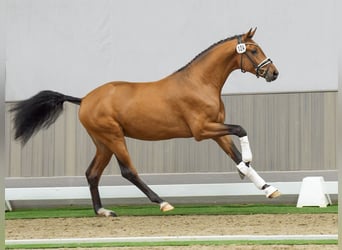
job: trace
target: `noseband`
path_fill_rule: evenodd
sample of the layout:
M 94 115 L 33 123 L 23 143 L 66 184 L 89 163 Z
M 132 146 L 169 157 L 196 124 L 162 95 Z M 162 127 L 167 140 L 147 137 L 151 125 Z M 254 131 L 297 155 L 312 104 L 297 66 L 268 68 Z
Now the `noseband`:
M 238 43 L 236 47 L 236 50 L 238 54 L 241 54 L 241 61 L 240 66 L 241 72 L 245 73 L 247 71 L 243 69 L 243 55 L 246 55 L 249 60 L 252 64 L 256 72 L 256 76 L 259 77 L 264 77 L 266 76 L 269 69 L 269 67 L 267 67 L 260 75 L 260 69 L 261 69 L 267 65 L 272 63 L 272 61 L 271 59 L 267 57 L 261 62 L 259 64 L 255 63 L 255 62 L 247 51 L 246 45 L 250 45 L 257 46 L 259 45 L 252 43 L 243 43 L 240 35 L 236 38 L 238 39 Z

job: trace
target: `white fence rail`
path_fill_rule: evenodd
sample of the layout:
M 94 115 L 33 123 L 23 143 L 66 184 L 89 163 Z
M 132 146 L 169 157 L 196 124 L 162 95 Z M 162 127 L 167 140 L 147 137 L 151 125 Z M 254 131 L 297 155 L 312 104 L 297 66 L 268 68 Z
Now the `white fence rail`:
M 215 184 L 186 184 L 164 185 L 150 185 L 151 188 L 162 197 L 190 197 L 213 196 L 235 196 L 258 195 L 264 195 L 264 193 L 256 188 L 252 183 L 217 183 Z M 29 200 L 57 200 L 80 199 L 90 199 L 90 193 L 88 187 L 82 186 L 84 187 L 44 187 L 22 188 L 5 188 L 5 197 L 7 209 L 11 210 L 10 201 Z M 125 185 L 123 186 L 103 186 L 99 187 L 100 193 L 102 198 L 138 198 L 145 197 L 145 195 L 133 185 Z M 276 186 L 280 190 L 283 195 L 299 195 L 301 184 L 301 182 L 270 182 L 270 184 Z M 325 186 L 327 194 L 338 194 L 338 181 L 326 181 Z

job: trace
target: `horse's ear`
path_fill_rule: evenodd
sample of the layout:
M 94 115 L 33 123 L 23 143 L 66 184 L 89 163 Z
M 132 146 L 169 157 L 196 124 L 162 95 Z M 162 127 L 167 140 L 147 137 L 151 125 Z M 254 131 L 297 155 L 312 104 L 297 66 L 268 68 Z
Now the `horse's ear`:
M 250 39 L 254 36 L 254 35 L 257 29 L 257 28 L 252 29 L 254 28 L 252 28 L 247 32 L 246 37 Z

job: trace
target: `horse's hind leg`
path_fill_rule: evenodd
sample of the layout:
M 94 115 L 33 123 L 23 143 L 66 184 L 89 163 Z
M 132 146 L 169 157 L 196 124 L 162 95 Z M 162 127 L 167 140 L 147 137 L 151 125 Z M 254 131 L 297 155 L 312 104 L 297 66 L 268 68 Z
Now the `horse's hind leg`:
M 237 165 L 238 170 L 241 177 L 241 174 L 247 176 L 255 185 L 258 189 L 263 190 L 268 198 L 273 198 L 277 197 L 281 194 L 280 193 L 277 188 L 274 187 L 266 183 L 266 181 L 261 177 L 259 175 L 252 167 L 249 163 L 245 163 L 242 159 L 241 154 L 238 150 L 230 137 L 231 136 L 223 136 L 214 139 L 219 145 L 233 160 Z
M 106 216 L 111 216 L 115 217 L 116 215 L 114 212 L 103 208 L 100 197 L 98 189 L 98 185 L 103 171 L 109 162 L 111 158 L 112 154 L 104 145 L 100 145 L 99 143 L 95 143 L 97 147 L 97 151 L 95 156 L 88 168 L 86 172 L 86 177 L 89 185 L 93 206 L 94 210 L 96 214 Z
M 109 143 L 108 145 L 116 157 L 121 171 L 122 176 L 128 180 L 141 190 L 151 201 L 160 205 L 160 209 L 164 212 L 172 210 L 174 208 L 169 203 L 164 201 L 141 180 L 135 168 L 132 163 L 129 155 L 127 149 L 124 137 L 118 138 Z

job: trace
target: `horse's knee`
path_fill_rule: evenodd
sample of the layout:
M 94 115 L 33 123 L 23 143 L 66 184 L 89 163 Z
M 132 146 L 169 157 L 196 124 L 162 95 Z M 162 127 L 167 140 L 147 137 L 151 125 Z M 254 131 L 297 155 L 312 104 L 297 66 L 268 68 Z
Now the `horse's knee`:
M 243 127 L 239 126 L 238 136 L 241 137 L 247 136 L 247 132 L 246 131 Z
M 137 178 L 137 174 L 135 172 L 131 171 L 131 169 L 127 167 L 122 166 L 121 168 L 120 166 L 121 174 L 125 179 L 126 179 L 130 181 L 135 180 Z
M 89 185 L 92 186 L 97 185 L 98 181 L 99 181 L 99 177 L 95 174 L 94 173 L 93 167 L 95 163 L 95 157 L 90 164 L 88 168 L 85 173 L 86 178 Z
M 90 164 L 85 174 L 89 185 L 93 186 L 97 186 L 99 182 L 103 171 L 105 167 L 106 167 L 110 160 L 110 155 L 96 155 Z
M 247 136 L 247 133 L 245 129 L 239 125 L 230 125 L 230 127 L 232 134 L 237 135 L 235 136 L 242 137 Z
M 133 181 L 137 178 L 138 174 L 129 167 L 124 164 L 120 161 L 118 160 L 120 168 L 121 174 L 121 176 L 128 180 L 132 182 Z
M 95 174 L 96 175 L 92 174 L 91 174 L 87 171 L 85 175 L 86 175 L 86 177 L 87 181 L 90 186 L 97 186 L 99 182 L 100 176 Z
M 91 167 L 89 167 L 86 172 L 85 175 L 88 183 L 91 187 L 96 186 L 98 186 L 98 184 L 100 180 L 101 174 L 103 172 L 95 171 L 97 170 Z

